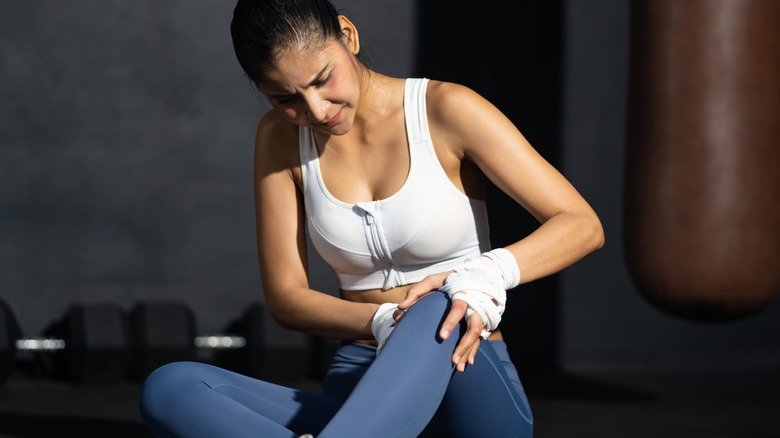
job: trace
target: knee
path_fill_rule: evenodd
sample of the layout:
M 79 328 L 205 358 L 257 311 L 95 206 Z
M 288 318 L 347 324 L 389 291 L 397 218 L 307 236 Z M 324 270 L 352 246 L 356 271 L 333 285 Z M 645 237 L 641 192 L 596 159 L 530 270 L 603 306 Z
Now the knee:
M 419 299 L 415 304 L 415 305 L 423 303 L 430 306 L 448 306 L 450 302 L 449 296 L 444 292 L 440 290 L 435 290 Z
M 446 293 L 437 290 L 425 295 L 419 299 L 407 310 L 407 314 L 421 313 L 427 315 L 434 314 L 443 315 L 445 311 L 449 308 L 451 302 L 449 297 Z
M 202 378 L 205 370 L 205 365 L 197 362 L 180 361 L 166 364 L 156 369 L 145 379 L 141 389 L 138 407 L 142 418 L 148 423 L 157 423 L 164 417 L 166 412 L 170 410 L 172 406 L 176 406 L 175 398 L 182 392 L 183 386 L 195 382 L 203 382 Z

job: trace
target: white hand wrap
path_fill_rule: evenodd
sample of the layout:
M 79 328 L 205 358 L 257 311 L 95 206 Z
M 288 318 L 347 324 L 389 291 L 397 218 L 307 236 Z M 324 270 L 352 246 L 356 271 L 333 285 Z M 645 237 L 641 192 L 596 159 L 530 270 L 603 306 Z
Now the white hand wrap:
M 499 248 L 483 253 L 480 257 L 468 259 L 461 265 L 454 268 L 454 272 L 447 277 L 441 290 L 448 294 L 452 300 L 463 300 L 469 305 L 465 315 L 467 319 L 475 312 L 480 315 L 485 327 L 481 334 L 482 338 L 487 339 L 491 332 L 497 328 L 506 305 L 506 290 L 516 287 L 520 282 L 520 273 L 518 265 L 513 255 L 507 250 L 503 248 Z
M 371 327 L 373 334 L 378 343 L 377 352 L 378 355 L 381 348 L 395 327 L 395 321 L 393 318 L 394 311 L 398 309 L 398 304 L 394 303 L 383 303 L 377 310 L 374 315 Z

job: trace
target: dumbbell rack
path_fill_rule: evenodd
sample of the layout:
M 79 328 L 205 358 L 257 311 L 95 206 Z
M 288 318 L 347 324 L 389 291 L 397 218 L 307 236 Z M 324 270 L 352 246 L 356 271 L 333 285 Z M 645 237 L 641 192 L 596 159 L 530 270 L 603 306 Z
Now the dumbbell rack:
M 224 334 L 195 336 L 196 323 L 194 313 L 186 304 L 174 301 L 138 302 L 127 312 L 115 303 L 80 303 L 71 305 L 63 315 L 44 329 L 42 338 L 23 338 L 18 322 L 9 305 L 0 301 L 0 385 L 13 373 L 20 371 L 30 377 L 63 379 L 82 384 L 115 383 L 124 380 L 140 383 L 156 368 L 166 363 L 184 360 L 209 362 L 246 375 L 280 383 L 289 383 L 312 377 L 321 377 L 321 370 L 337 345 L 299 333 L 306 340 L 291 348 L 268 346 L 266 330 L 270 319 L 262 303 L 250 303 L 243 314 L 226 325 Z

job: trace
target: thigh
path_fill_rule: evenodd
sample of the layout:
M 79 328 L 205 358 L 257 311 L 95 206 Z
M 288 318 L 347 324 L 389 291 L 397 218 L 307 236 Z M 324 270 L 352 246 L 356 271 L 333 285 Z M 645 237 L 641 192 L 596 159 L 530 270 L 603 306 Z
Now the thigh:
M 200 362 L 176 362 L 159 367 L 144 382 L 139 407 L 145 423 L 159 436 L 247 436 L 252 433 L 263 433 L 267 436 L 292 436 L 289 432 L 310 433 L 320 431 L 342 405 L 340 401 L 326 395 L 316 394 L 263 381 Z
M 501 341 L 483 341 L 480 345 L 479 351 L 474 364 L 469 366 L 464 373 L 454 373 L 437 413 L 421 436 L 437 437 L 441 436 L 464 437 L 485 436 L 532 437 L 532 416 L 527 399 L 514 366 L 509 358 L 505 343 Z

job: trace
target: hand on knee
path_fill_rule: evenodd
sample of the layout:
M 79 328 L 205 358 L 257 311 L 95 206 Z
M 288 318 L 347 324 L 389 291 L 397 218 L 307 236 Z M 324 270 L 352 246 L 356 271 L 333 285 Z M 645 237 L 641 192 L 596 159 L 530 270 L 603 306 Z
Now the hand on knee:
M 461 300 L 469 304 L 465 315 L 468 320 L 475 312 L 479 315 L 485 325 L 482 335 L 485 339 L 497 328 L 504 310 L 506 302 L 506 291 L 518 285 L 520 280 L 519 268 L 514 257 L 507 249 L 498 248 L 483 254 L 479 257 L 467 260 L 461 265 L 455 268 L 453 273 L 447 277 L 441 290 L 448 294 L 453 301 Z

